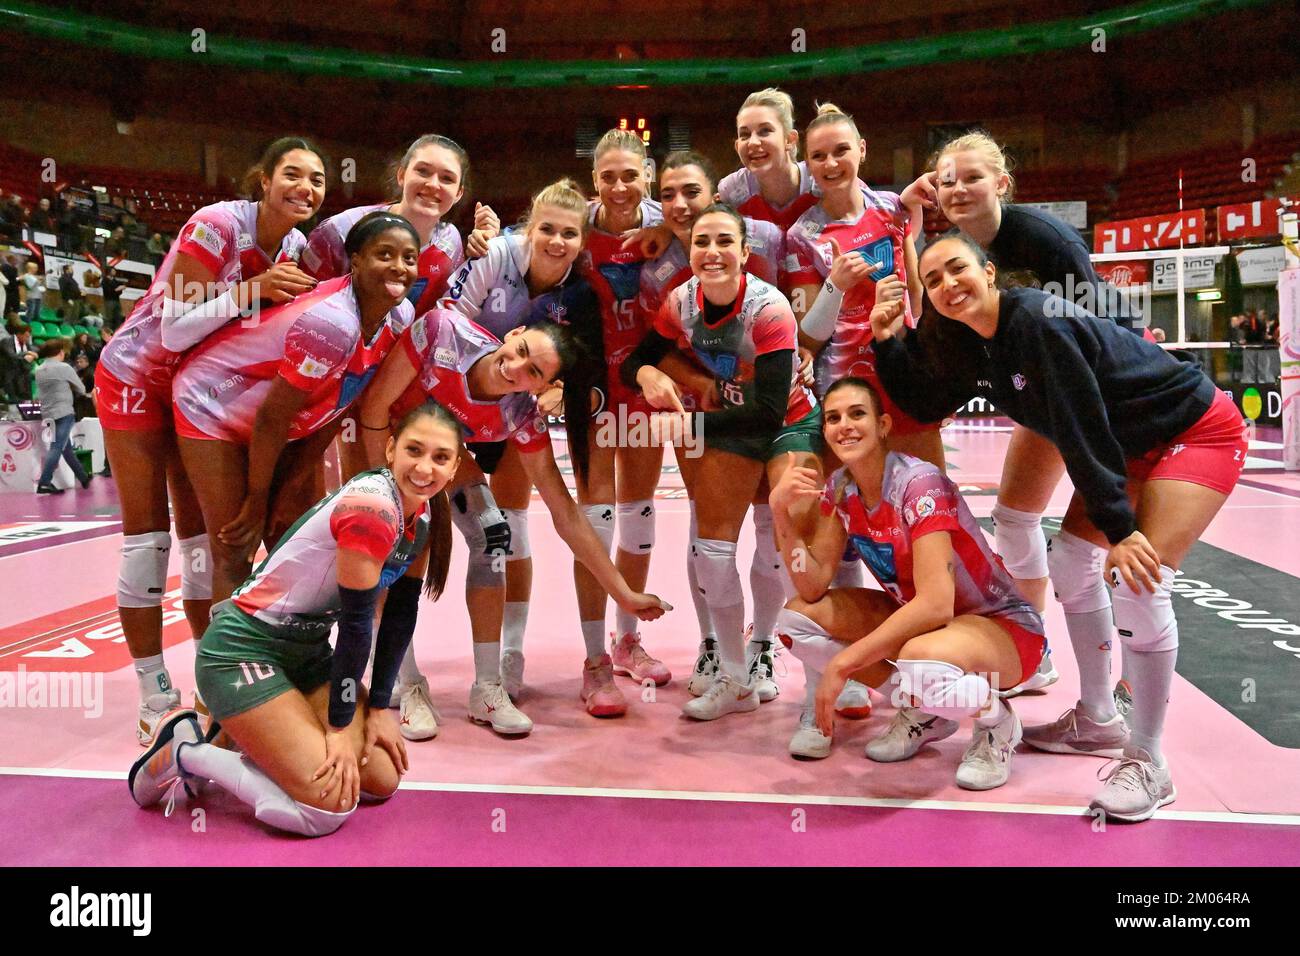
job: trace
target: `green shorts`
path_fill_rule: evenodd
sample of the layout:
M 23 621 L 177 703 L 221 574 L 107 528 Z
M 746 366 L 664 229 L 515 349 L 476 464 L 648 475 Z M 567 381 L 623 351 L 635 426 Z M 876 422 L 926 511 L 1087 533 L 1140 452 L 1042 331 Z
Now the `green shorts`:
M 332 651 L 328 639 L 329 629 L 301 628 L 291 633 L 289 629 L 277 628 L 258 620 L 232 604 L 228 604 L 218 612 L 205 632 L 196 655 L 195 673 L 198 690 L 211 714 L 218 721 L 240 714 L 295 689 L 308 694 L 330 680 Z
M 793 423 L 783 426 L 772 439 L 731 435 L 713 437 L 706 432 L 704 439 L 705 446 L 739 455 L 765 463 L 787 452 L 804 452 L 815 455 L 821 455 L 823 446 L 821 409 L 818 404 L 807 415 Z

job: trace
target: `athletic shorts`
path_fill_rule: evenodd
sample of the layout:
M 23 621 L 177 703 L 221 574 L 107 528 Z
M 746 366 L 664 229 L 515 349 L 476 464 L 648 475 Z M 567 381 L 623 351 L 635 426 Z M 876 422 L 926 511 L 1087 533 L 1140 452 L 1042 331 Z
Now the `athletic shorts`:
M 330 626 L 318 630 L 277 628 L 258 620 L 231 603 L 221 608 L 207 628 L 196 655 L 195 673 L 198 690 L 212 715 L 218 721 L 243 713 L 294 689 L 308 694 L 330 680 L 332 651 L 328 639 Z
M 705 427 L 704 442 L 706 447 L 728 452 L 765 463 L 788 452 L 804 452 L 814 455 L 820 455 L 823 447 L 821 406 L 817 406 L 802 418 L 781 428 L 774 438 L 753 437 L 736 435 L 713 436 Z
M 178 437 L 183 437 L 192 439 L 212 441 L 220 440 L 213 436 L 203 432 L 187 419 L 178 404 L 173 403 L 172 412 L 172 417 L 175 424 L 175 430 Z
M 466 442 L 465 446 L 471 453 L 480 470 L 486 475 L 492 474 L 498 466 L 508 445 L 504 440 L 495 442 Z
M 993 616 L 988 618 L 1004 629 L 1012 639 L 1020 659 L 1022 671 L 1019 678 L 1012 686 L 1022 683 L 1030 678 L 1038 670 L 1047 648 L 1047 642 L 1044 635 L 1030 630 L 1006 617 Z
M 122 382 L 101 363 L 96 367 L 95 376 L 96 410 L 102 428 L 106 430 L 125 431 L 147 431 L 173 428 L 171 389 L 150 385 L 140 387 L 128 385 Z
M 1165 479 L 1187 481 L 1228 495 L 1234 488 L 1244 467 L 1248 446 L 1245 420 L 1227 393 L 1216 389 L 1216 396 L 1207 410 L 1195 424 L 1166 444 L 1159 446 L 1141 457 L 1127 460 L 1127 473 L 1130 478 L 1141 480 Z

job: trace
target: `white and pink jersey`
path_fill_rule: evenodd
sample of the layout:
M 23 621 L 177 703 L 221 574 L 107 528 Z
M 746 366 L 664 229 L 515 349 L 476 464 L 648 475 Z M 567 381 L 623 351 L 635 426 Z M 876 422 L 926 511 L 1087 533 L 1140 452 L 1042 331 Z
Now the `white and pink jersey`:
M 831 220 L 820 203 L 806 211 L 788 231 L 786 262 L 789 287 L 822 283 L 830 273 L 834 258 L 832 238 L 844 255 L 856 251 L 873 267 L 869 278 L 846 291 L 832 337 L 818 355 L 815 366 L 815 388 L 819 396 L 837 379 L 853 374 L 875 382 L 873 340 L 869 318 L 875 303 L 876 282 L 892 273 L 907 283 L 904 261 L 904 242 L 910 221 L 908 211 L 897 194 L 873 191 L 863 183 L 859 186 L 866 206 L 861 216 L 849 220 Z M 905 297 L 905 321 L 909 327 L 916 327 L 909 300 Z
M 412 306 L 404 299 L 390 312 L 369 342 L 362 341 L 361 318 L 349 275 L 321 282 L 314 291 L 263 312 L 257 324 L 246 328 L 239 322 L 219 330 L 189 353 L 175 376 L 173 396 L 178 434 L 249 444 L 256 415 L 277 377 L 308 395 L 306 404 L 293 419 L 288 436 L 291 441 L 311 434 L 338 418 L 356 398 L 412 321 Z
M 714 325 L 706 320 L 703 295 L 698 278 L 693 277 L 670 293 L 654 321 L 654 329 L 661 335 L 676 342 L 678 348 L 701 363 L 717 380 L 720 398 L 725 406 L 741 406 L 754 399 L 755 377 L 754 361 L 760 356 L 774 351 L 791 350 L 791 382 L 784 425 L 792 424 L 807 416 L 816 406 L 815 400 L 803 385 L 799 374 L 795 322 L 789 303 L 775 287 L 759 279 L 742 274 L 739 293 L 733 310 Z
M 465 260 L 461 236 L 454 226 L 441 220 L 434 230 L 428 243 L 421 249 L 417 265 L 417 277 L 407 296 L 418 315 L 432 308 L 446 291 L 451 277 Z M 391 210 L 391 203 L 354 207 L 323 221 L 312 231 L 302 255 L 302 268 L 320 281 L 349 273 L 350 268 L 345 248 L 346 238 L 352 227 L 366 214 L 379 210 Z
M 1042 618 L 1022 597 L 962 498 L 955 484 L 932 463 L 893 451 L 887 455 L 879 504 L 869 512 L 847 468 L 838 469 L 829 479 L 822 500 L 822 514 L 835 513 L 843 525 L 853 548 L 882 587 L 902 605 L 916 597 L 913 561 L 913 542 L 922 536 L 940 531 L 950 533 L 954 557 L 955 596 L 954 613 L 1008 618 L 1032 633 L 1043 634 Z
M 340 548 L 354 550 L 384 563 L 379 584 L 385 589 L 399 579 L 427 546 L 430 521 L 427 503 L 416 516 L 405 517 L 395 478 L 386 468 L 359 474 L 306 511 L 289 529 L 244 584 L 233 593 L 231 601 L 244 612 L 273 627 L 284 629 L 289 640 L 297 630 L 314 633 L 336 621 L 341 607 L 337 575 L 337 555 Z
M 298 260 L 306 244 L 303 233 L 290 228 L 273 260 L 257 246 L 257 203 L 243 200 L 216 203 L 200 209 L 187 221 L 163 261 L 150 288 L 137 304 L 126 321 L 104 348 L 99 360 L 120 382 L 134 387 L 170 390 L 172 378 L 183 354 L 166 349 L 162 344 L 161 314 L 164 289 L 169 283 L 177 254 L 183 253 L 196 259 L 215 275 L 214 298 L 235 284 L 263 273 L 276 263 Z
M 392 417 L 399 417 L 427 396 L 444 406 L 461 423 L 465 440 L 475 442 L 497 442 L 512 438 L 521 453 L 532 453 L 550 445 L 549 432 L 533 396 L 525 392 L 510 393 L 498 399 L 478 400 L 469 395 L 467 377 L 474 363 L 501 347 L 501 341 L 485 329 L 456 312 L 434 309 L 417 319 L 402 339 L 402 346 L 417 371 L 416 379 L 394 408 Z
M 718 191 L 722 201 L 730 205 L 743 215 L 753 219 L 773 223 L 785 233 L 801 215 L 818 201 L 820 193 L 808 169 L 806 162 L 800 161 L 797 165 L 800 177 L 798 195 L 783 207 L 775 207 L 762 196 L 759 182 L 755 174 L 747 169 L 742 168 L 724 177 L 718 185 Z
M 652 321 L 670 292 L 692 277 L 688 252 L 676 237 L 659 257 L 644 264 L 641 271 L 638 308 L 647 318 L 647 322 Z M 746 272 L 778 288 L 783 286 L 784 245 L 785 233 L 773 223 L 746 218 L 745 222 L 750 254 L 745 265 Z

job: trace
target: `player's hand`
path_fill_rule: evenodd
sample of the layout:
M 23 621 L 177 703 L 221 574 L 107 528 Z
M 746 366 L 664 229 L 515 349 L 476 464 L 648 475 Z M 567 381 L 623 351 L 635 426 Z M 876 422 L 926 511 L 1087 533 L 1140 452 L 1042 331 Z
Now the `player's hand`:
M 672 610 L 672 606 L 653 594 L 634 592 L 629 594 L 625 600 L 619 602 L 619 606 L 624 610 L 637 616 L 640 621 L 654 621 L 667 612 Z
M 476 202 L 474 216 L 474 230 L 483 233 L 487 239 L 495 238 L 500 232 L 500 220 L 494 210 L 487 204 Z
M 554 417 L 559 417 L 563 415 L 564 407 L 564 391 L 561 383 L 552 383 L 540 392 L 537 396 L 537 404 L 540 412 L 544 415 Z
M 904 324 L 906 311 L 906 303 L 904 298 L 883 301 L 878 298 L 870 315 L 870 323 L 875 341 L 881 342 L 894 337 Z
M 646 400 L 653 408 L 670 410 L 680 413 L 684 413 L 677 384 L 665 373 L 649 364 L 637 371 L 636 381 Z
M 410 770 L 404 740 L 401 735 L 397 721 L 391 709 L 368 708 L 365 729 L 366 735 L 360 765 L 366 767 L 376 744 L 387 752 L 399 774 L 403 774 Z
M 835 237 L 831 237 L 828 242 L 831 248 L 833 259 L 829 277 L 837 289 L 845 291 L 868 279 L 876 264 L 869 264 L 866 259 L 855 251 L 844 255 Z
M 799 345 L 798 350 L 799 361 L 798 372 L 804 385 L 808 386 L 812 386 L 815 380 L 814 361 L 814 355 L 811 350 Z
M 299 295 L 314 289 L 318 281 L 306 273 L 295 262 L 287 261 L 277 263 L 264 272 L 241 284 L 249 286 L 251 299 L 246 305 L 250 305 L 257 301 L 269 301 L 274 304 L 278 304 L 289 301 Z
M 360 777 L 356 755 L 350 740 L 348 730 L 328 727 L 325 734 L 326 754 L 324 762 L 313 774 L 312 781 L 321 785 L 320 796 L 324 800 L 337 786 L 338 792 L 337 810 L 341 812 L 354 808 L 359 801 L 360 789 Z
M 818 728 L 827 737 L 833 737 L 835 721 L 835 704 L 848 679 L 847 675 L 836 663 L 838 655 L 830 661 L 818 684 L 815 699 L 815 717 Z
M 250 495 L 245 498 L 236 517 L 219 530 L 218 537 L 222 544 L 246 553 L 251 552 L 261 538 L 266 521 L 267 503 L 264 497 Z
M 491 237 L 479 230 L 474 230 L 469 235 L 466 241 L 465 248 L 466 259 L 475 259 L 480 258 L 486 254 L 488 250 L 488 242 Z
M 794 452 L 787 452 L 787 465 L 777 482 L 770 490 L 769 503 L 783 511 L 789 511 L 799 500 L 814 496 L 820 497 L 824 491 L 824 483 L 818 472 L 814 469 L 798 465 L 798 455 Z
M 641 253 L 646 259 L 655 259 L 668 249 L 674 237 L 671 228 L 662 223 L 656 226 L 642 227 L 628 230 L 623 233 L 623 242 L 620 248 L 625 251 L 637 245 Z
M 937 191 L 938 175 L 934 170 L 923 174 L 907 187 L 903 191 L 900 196 L 903 205 L 912 208 L 920 207 L 921 209 L 938 210 L 939 206 Z
M 1135 592 L 1139 592 L 1139 584 L 1154 595 L 1160 580 L 1161 559 L 1155 549 L 1140 531 L 1135 530 L 1125 539 L 1111 547 L 1105 563 L 1104 573 L 1113 588 L 1117 588 L 1122 581 Z

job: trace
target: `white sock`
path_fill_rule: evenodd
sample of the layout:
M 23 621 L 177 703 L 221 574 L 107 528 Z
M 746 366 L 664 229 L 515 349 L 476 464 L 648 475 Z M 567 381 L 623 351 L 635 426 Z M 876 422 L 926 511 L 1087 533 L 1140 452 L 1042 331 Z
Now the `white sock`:
M 698 622 L 702 641 L 716 639 L 709 611 L 709 606 L 700 588 L 694 562 L 694 542 L 697 536 L 696 502 L 690 501 L 690 537 L 687 554 L 687 571 L 688 583 Z
M 804 709 L 810 711 L 815 711 L 816 693 L 822 676 L 821 673 L 805 664 L 804 666 L 805 678 L 805 692 Z
M 416 663 L 413 639 L 408 645 L 403 658 L 399 666 L 398 685 L 405 688 L 423 681 L 423 676 Z
M 597 621 L 580 621 L 584 644 L 586 649 L 587 659 L 593 661 L 598 660 L 606 653 L 605 644 L 605 623 L 602 619 Z
M 722 671 L 738 682 L 748 684 L 744 635 L 745 612 L 739 574 L 735 564 L 736 542 L 717 539 L 697 539 L 693 542 L 694 548 L 693 562 L 708 601 L 710 617 L 716 634 Z
M 626 611 L 619 607 L 616 611 L 616 637 L 620 638 L 625 635 L 636 635 L 638 631 L 639 618 L 633 613 Z
M 150 657 L 134 659 L 134 666 L 137 674 L 140 697 L 142 702 L 147 702 L 148 698 L 155 695 L 169 695 L 173 686 L 168 672 L 165 667 L 162 653 Z
M 529 602 L 508 602 L 504 603 L 503 634 L 502 646 L 504 651 L 514 651 L 522 653 L 525 630 L 528 616 Z
M 1099 722 L 1109 721 L 1116 716 L 1111 679 L 1111 648 L 1116 635 L 1111 608 L 1107 607 L 1095 611 L 1065 614 L 1066 626 L 1080 674 L 1080 701 L 1089 716 Z
M 754 640 L 771 641 L 777 615 L 784 604 L 784 586 L 781 582 L 783 563 L 775 544 L 773 522 L 770 505 L 753 505 L 753 515 L 756 543 L 749 575 L 753 605 Z
M 211 780 L 254 809 L 255 818 L 277 828 L 305 835 L 320 835 L 323 831 L 318 828 L 322 818 L 333 818 L 334 829 L 348 814 L 331 814 L 300 805 L 259 768 L 240 754 L 205 743 L 181 745 L 178 762 L 186 772 Z
M 501 678 L 500 664 L 501 648 L 501 641 L 474 643 L 473 648 L 476 682 L 481 683 L 500 682 Z
M 990 692 L 990 701 L 986 710 L 975 716 L 975 725 L 987 729 L 992 728 L 1003 718 L 1005 706 L 996 694 Z
M 1128 719 L 1131 730 L 1129 750 L 1142 749 L 1159 765 L 1165 765 L 1160 743 L 1171 690 L 1177 655 L 1177 648 L 1165 651 L 1145 652 L 1127 646 L 1123 651 L 1131 669 L 1131 681 L 1134 704 Z

